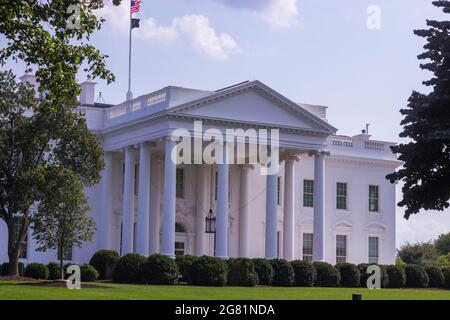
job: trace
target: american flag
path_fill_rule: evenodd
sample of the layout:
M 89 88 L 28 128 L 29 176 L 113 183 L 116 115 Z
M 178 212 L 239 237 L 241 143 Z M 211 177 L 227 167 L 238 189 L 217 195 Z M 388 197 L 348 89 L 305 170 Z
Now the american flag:
M 141 0 L 131 0 L 130 13 L 132 14 L 140 11 L 140 4 Z

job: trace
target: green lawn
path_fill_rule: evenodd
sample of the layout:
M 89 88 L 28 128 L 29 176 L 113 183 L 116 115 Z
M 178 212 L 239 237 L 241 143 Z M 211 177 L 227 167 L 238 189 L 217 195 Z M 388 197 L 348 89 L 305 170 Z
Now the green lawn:
M 306 300 L 310 299 L 329 300 L 350 300 L 352 293 L 361 293 L 364 300 L 414 300 L 431 299 L 450 300 L 450 290 L 414 289 L 390 289 L 372 290 L 357 288 L 290 288 L 268 287 L 245 288 L 239 287 L 206 287 L 184 286 L 156 286 L 136 285 L 102 284 L 112 287 L 108 289 L 87 288 L 79 290 L 69 290 L 64 288 L 46 287 L 26 285 L 11 281 L 0 281 L 0 299 L 68 299 L 72 300 L 77 299 L 87 300 L 104 299 L 116 300 L 121 299 L 212 299 L 216 300 L 239 299 L 266 299 L 270 300 L 283 299 L 293 299 Z

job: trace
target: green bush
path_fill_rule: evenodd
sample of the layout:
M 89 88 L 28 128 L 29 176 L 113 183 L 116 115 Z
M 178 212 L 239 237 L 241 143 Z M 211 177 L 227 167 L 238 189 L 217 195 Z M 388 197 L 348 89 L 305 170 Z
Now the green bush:
M 232 259 L 228 265 L 228 284 L 232 286 L 251 286 L 249 287 L 255 286 L 258 282 L 258 275 L 255 270 L 254 265 L 251 259 L 245 258 L 238 258 L 236 259 Z
M 43 264 L 39 263 L 31 263 L 26 266 L 24 275 L 31 278 L 44 280 L 48 279 L 49 274 L 49 270 L 47 266 Z
M 273 270 L 273 274 L 272 285 L 277 286 L 291 286 L 293 283 L 295 278 L 294 271 L 291 265 L 287 260 L 281 259 L 272 259 L 274 260 L 270 260 Z
M 194 260 L 192 265 L 191 274 L 193 284 L 197 285 L 210 286 L 222 286 L 226 285 L 228 272 L 227 267 L 227 263 L 222 259 L 215 257 L 206 256 L 202 256 Z
M 60 264 L 58 263 L 52 262 L 47 265 L 49 272 L 48 280 L 53 280 L 60 279 L 61 277 L 61 271 Z
M 252 261 L 254 265 L 255 270 L 258 276 L 258 283 L 261 285 L 267 286 L 271 285 L 273 277 L 273 270 L 272 266 L 268 260 L 261 258 L 255 258 L 257 259 L 252 259 Z
M 86 282 L 96 281 L 99 277 L 99 273 L 92 265 L 88 264 L 82 264 L 80 268 L 81 277 L 81 281 Z
M 114 250 L 101 250 L 94 253 L 94 254 L 90 260 L 89 264 L 93 266 L 97 270 L 99 274 L 99 279 L 111 279 L 113 271 L 120 258 L 119 253 Z
M 4 262 L 0 267 L 0 272 L 2 276 L 7 276 L 9 271 L 9 262 Z M 19 261 L 18 266 L 19 275 L 22 276 L 24 275 L 25 266 L 24 263 L 20 262 Z
M 182 281 L 188 283 L 188 284 L 192 284 L 192 279 L 191 275 L 192 271 L 192 267 L 193 263 L 197 257 L 190 255 L 180 255 L 176 256 L 175 261 L 178 267 L 179 273 L 180 273 L 182 277 Z
M 441 268 L 437 266 L 432 265 L 424 267 L 429 279 L 429 284 L 427 285 L 431 288 L 440 288 L 443 286 L 444 282 L 444 275 Z
M 400 266 L 394 265 L 390 265 L 386 267 L 386 269 L 388 276 L 388 287 L 391 288 L 401 288 L 405 286 L 406 281 L 406 277 L 404 268 Z
M 168 285 L 175 284 L 176 280 L 177 280 L 178 270 L 176 262 L 170 257 L 159 254 L 156 254 L 149 256 L 142 266 L 142 280 L 146 283 L 154 285 Z
M 447 289 L 450 289 L 450 268 L 446 268 L 443 273 L 444 275 L 444 280 L 443 287 Z
M 337 270 L 339 271 L 340 277 L 340 286 L 345 287 L 359 287 L 360 285 L 360 272 L 357 266 L 353 264 L 349 263 L 341 263 L 336 265 Z
M 315 267 L 317 274 L 315 285 L 321 287 L 335 287 L 339 285 L 340 279 L 340 275 L 338 270 L 330 264 L 325 262 L 313 262 L 313 266 Z
M 409 264 L 403 269 L 405 269 L 406 281 L 406 287 L 415 288 L 424 288 L 428 286 L 429 280 L 429 279 L 424 267 L 420 265 Z
M 141 279 L 141 272 L 142 266 L 146 259 L 145 257 L 139 255 L 134 253 L 130 253 L 125 255 L 120 258 L 113 271 L 112 277 L 115 282 L 122 283 L 138 283 Z
M 364 288 L 368 287 L 367 286 L 367 279 L 373 274 L 367 274 L 367 268 L 371 265 L 376 265 L 374 264 L 368 264 L 362 263 L 357 266 L 359 270 L 360 274 L 360 286 Z M 382 265 L 378 265 L 379 268 L 380 266 L 381 278 L 381 284 L 380 282 L 381 288 L 387 288 L 389 284 L 388 282 L 389 280 L 386 266 Z
M 310 263 L 300 260 L 295 260 L 290 262 L 294 272 L 295 277 L 294 278 L 294 284 L 295 286 L 306 287 L 310 287 L 314 286 L 314 283 L 317 275 L 314 266 Z

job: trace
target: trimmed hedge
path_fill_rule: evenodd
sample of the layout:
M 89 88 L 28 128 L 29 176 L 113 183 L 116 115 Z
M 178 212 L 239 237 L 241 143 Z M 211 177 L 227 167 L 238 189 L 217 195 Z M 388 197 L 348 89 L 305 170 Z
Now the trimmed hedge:
M 61 278 L 61 271 L 60 264 L 55 262 L 52 262 L 47 265 L 49 272 L 48 280 L 56 280 Z
M 311 287 L 313 286 L 317 276 L 316 270 L 312 264 L 301 260 L 295 260 L 290 262 L 293 269 L 295 277 L 294 280 L 294 284 L 295 286 L 306 287 Z
M 256 285 L 258 282 L 258 275 L 255 270 L 254 265 L 251 259 L 245 258 L 240 258 L 236 259 L 232 259 L 228 265 L 228 284 L 234 286 L 247 286 L 251 287 Z
M 340 263 L 342 264 L 337 264 L 336 267 L 339 272 L 340 276 L 340 286 L 345 287 L 359 287 L 360 285 L 360 272 L 357 266 L 353 264 L 349 263 Z
M 206 256 L 202 256 L 194 260 L 192 265 L 191 274 L 193 284 L 197 285 L 208 286 L 225 286 L 227 282 L 227 276 L 228 272 L 227 267 L 227 263 L 222 259 L 215 257 Z
M 419 265 L 418 265 L 409 264 L 404 267 L 406 278 L 406 287 L 415 288 L 424 288 L 428 287 L 429 279 L 424 267 Z
M 386 269 L 388 276 L 388 287 L 391 288 L 401 288 L 405 286 L 406 280 L 406 276 L 404 268 L 396 265 L 390 265 L 386 267 Z
M 9 262 L 4 262 L 0 267 L 0 272 L 2 276 L 7 276 L 9 272 Z M 25 267 L 24 263 L 20 262 L 18 264 L 18 271 L 20 276 L 23 276 L 24 274 Z
M 317 274 L 315 285 L 321 287 L 335 287 L 339 285 L 340 279 L 340 275 L 337 269 L 330 264 L 325 262 L 313 262 L 313 266 L 315 267 Z
M 80 266 L 81 280 L 81 281 L 86 282 L 90 282 L 95 281 L 99 278 L 99 274 L 98 272 L 92 265 L 88 264 L 84 264 Z
M 99 279 L 111 279 L 113 271 L 118 262 L 120 258 L 119 253 L 114 250 L 100 250 L 95 252 L 91 259 L 90 258 L 89 264 L 93 266 L 97 270 L 99 274 Z
M 188 255 L 180 255 L 176 256 L 175 261 L 178 267 L 178 270 L 182 277 L 182 281 L 188 283 L 188 284 L 192 284 L 192 279 L 191 275 L 192 271 L 192 267 L 193 263 L 197 258 L 196 256 Z
M 273 277 L 273 269 L 271 264 L 268 260 L 261 258 L 254 258 L 256 259 L 252 259 L 252 261 L 254 265 L 255 270 L 258 276 L 258 284 L 261 285 L 267 286 L 271 285 Z
M 371 265 L 376 265 L 374 264 L 370 264 L 362 263 L 357 266 L 359 270 L 360 274 L 360 286 L 364 288 L 368 287 L 367 286 L 367 280 L 371 274 L 367 274 L 367 268 Z M 381 288 L 387 288 L 389 285 L 389 280 L 387 270 L 387 266 L 381 265 L 377 265 L 380 267 L 381 275 Z
M 430 266 L 426 266 L 425 269 L 429 279 L 428 287 L 433 288 L 440 288 L 443 286 L 444 282 L 444 275 L 441 268 L 437 266 L 432 265 Z
M 176 262 L 170 257 L 159 254 L 155 254 L 150 256 L 149 256 L 142 266 L 142 280 L 146 283 L 154 285 L 170 285 L 175 284 L 177 279 L 178 269 Z
M 450 268 L 446 268 L 443 273 L 444 275 L 444 280 L 443 287 L 449 289 L 450 289 Z
M 28 277 L 36 279 L 40 279 L 44 280 L 48 279 L 49 275 L 49 270 L 47 266 L 43 264 L 39 263 L 31 263 L 26 266 L 24 274 L 27 278 Z
M 131 253 L 125 255 L 120 258 L 113 271 L 112 277 L 115 282 L 122 283 L 138 283 L 141 279 L 141 270 L 146 258 L 135 253 Z
M 289 262 L 287 260 L 283 259 L 274 259 L 270 261 L 273 269 L 273 274 L 272 285 L 277 286 L 290 286 L 293 284 L 295 276 L 293 268 Z

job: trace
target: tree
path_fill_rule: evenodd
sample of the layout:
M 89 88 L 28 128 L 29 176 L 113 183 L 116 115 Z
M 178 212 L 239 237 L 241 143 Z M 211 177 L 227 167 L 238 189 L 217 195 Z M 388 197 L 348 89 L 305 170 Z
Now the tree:
M 439 235 L 437 239 L 435 241 L 435 246 L 438 253 L 442 255 L 446 255 L 450 253 L 450 232 L 448 233 Z
M 23 87 L 18 86 L 10 73 L 2 73 L 0 81 L 0 99 L 1 103 L 0 120 L 0 216 L 8 226 L 8 251 L 10 274 L 18 274 L 18 259 L 32 219 L 32 207 L 43 197 L 42 188 L 46 181 L 48 167 L 59 166 L 72 170 L 86 187 L 99 181 L 99 173 L 103 165 L 100 148 L 97 140 L 87 129 L 84 118 L 75 112 L 80 88 L 76 80 L 77 73 L 83 65 L 83 70 L 94 78 L 98 77 L 109 82 L 114 81 L 114 76 L 106 67 L 106 56 L 89 43 L 90 36 L 101 27 L 102 21 L 93 13 L 105 5 L 103 0 L 62 0 L 58 1 L 44 0 L 38 1 L 32 0 L 14 1 L 0 0 L 0 34 L 5 41 L 0 49 L 0 64 L 4 66 L 7 61 L 22 61 L 37 68 L 36 74 L 43 100 L 33 100 Z M 14 237 L 14 219 L 18 216 L 22 217 L 18 234 Z M 28 119 L 26 115 L 30 109 L 34 115 Z M 114 5 L 120 4 L 121 0 L 113 0 Z
M 438 256 L 435 248 L 432 242 L 426 242 L 411 244 L 408 242 L 401 246 L 397 254 L 402 261 L 407 264 L 420 264 L 420 265 L 432 263 Z
M 64 271 L 63 264 L 66 246 L 71 247 L 81 247 L 84 241 L 92 241 L 95 231 L 95 223 L 93 219 L 85 214 L 89 210 L 86 197 L 83 191 L 83 186 L 79 180 L 71 171 L 58 167 L 54 167 L 49 170 L 47 179 L 48 183 L 45 192 L 46 196 L 39 204 L 37 211 L 34 217 L 33 236 L 39 246 L 36 251 L 58 250 L 58 254 L 60 262 L 61 279 L 64 279 Z
M 420 67 L 433 73 L 434 77 L 422 84 L 431 88 L 430 94 L 424 94 L 414 91 L 409 99 L 407 108 L 401 110 L 401 114 L 405 116 L 401 123 L 404 127 L 399 137 L 410 138 L 411 142 L 392 147 L 393 152 L 398 153 L 399 159 L 405 163 L 400 170 L 387 176 L 391 182 L 404 180 L 403 193 L 403 198 L 397 205 L 406 206 L 405 215 L 406 220 L 413 214 L 418 213 L 421 209 L 430 210 L 443 210 L 449 207 L 450 189 L 450 86 L 450 21 L 443 21 L 427 20 L 428 29 L 413 31 L 417 36 L 426 38 L 425 52 L 417 57 L 421 60 L 426 60 Z M 433 5 L 442 9 L 446 13 L 450 13 L 450 1 L 439 0 L 441 1 L 433 1 Z
M 92 186 L 100 180 L 100 173 L 103 168 L 102 152 L 98 139 L 87 127 L 84 116 L 71 106 L 64 105 L 54 112 L 50 110 L 48 100 L 35 98 L 32 88 L 23 84 L 17 83 L 11 71 L 5 72 L 0 72 L 0 218 L 4 220 L 8 229 L 8 243 L 9 273 L 15 275 L 18 271 L 18 261 L 30 224 L 35 221 L 35 210 L 39 203 L 47 201 L 53 195 L 49 193 L 48 185 L 52 185 L 56 188 L 66 188 L 66 182 L 58 179 L 59 185 L 53 184 L 55 170 L 70 170 L 83 186 Z M 18 235 L 14 233 L 14 221 L 21 217 Z

